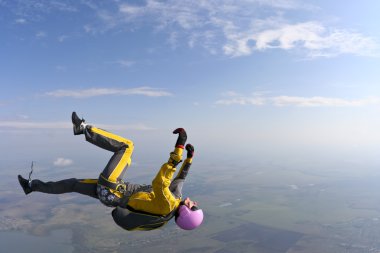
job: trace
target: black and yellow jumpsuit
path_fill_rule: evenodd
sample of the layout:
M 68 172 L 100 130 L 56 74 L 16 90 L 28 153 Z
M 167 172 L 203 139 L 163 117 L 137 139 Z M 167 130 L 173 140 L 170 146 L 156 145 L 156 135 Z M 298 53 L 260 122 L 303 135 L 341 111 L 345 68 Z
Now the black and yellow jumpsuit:
M 31 181 L 31 187 L 32 191 L 54 194 L 60 194 L 64 193 L 75 192 L 99 199 L 104 205 L 118 208 L 117 212 L 122 213 L 123 209 L 128 209 L 143 213 L 161 216 L 172 214 L 179 206 L 182 196 L 182 189 L 184 181 L 192 162 L 192 158 L 187 158 L 183 163 L 179 172 L 172 182 L 172 179 L 176 170 L 176 165 L 181 162 L 182 158 L 183 149 L 177 147 L 170 153 L 170 157 L 168 161 L 162 165 L 160 170 L 150 185 L 133 184 L 129 182 L 123 182 L 122 179 L 128 167 L 131 163 L 131 158 L 134 148 L 132 141 L 101 129 L 91 126 L 86 126 L 84 133 L 87 141 L 97 146 L 114 153 L 98 179 L 78 179 L 74 178 L 53 182 L 44 182 L 36 179 Z M 129 223 L 127 215 L 116 215 L 117 213 L 113 212 L 115 222 L 119 223 Z M 124 219 L 119 222 L 118 219 Z

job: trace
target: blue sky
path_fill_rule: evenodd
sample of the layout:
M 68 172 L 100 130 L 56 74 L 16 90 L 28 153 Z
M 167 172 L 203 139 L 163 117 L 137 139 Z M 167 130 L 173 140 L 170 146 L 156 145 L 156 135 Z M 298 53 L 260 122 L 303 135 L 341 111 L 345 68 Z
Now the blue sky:
M 47 165 L 68 166 L 78 163 L 77 151 L 90 154 L 95 151 L 79 144 L 78 140 L 71 136 L 70 113 L 75 110 L 88 121 L 133 139 L 140 148 L 136 150 L 137 161 L 145 159 L 144 152 L 162 157 L 169 151 L 175 140 L 170 131 L 179 126 L 188 128 L 189 138 L 207 161 L 205 154 L 241 156 L 279 156 L 307 154 L 334 154 L 378 161 L 375 149 L 379 148 L 380 76 L 380 31 L 375 23 L 380 7 L 379 1 L 316 1 L 272 0 L 148 1 L 124 1 L 118 0 L 100 1 L 82 0 L 78 1 L 0 0 L 0 85 L 2 89 L 0 97 L 0 131 L 3 135 L 0 147 L 6 162 L 29 163 L 30 159 L 45 159 Z

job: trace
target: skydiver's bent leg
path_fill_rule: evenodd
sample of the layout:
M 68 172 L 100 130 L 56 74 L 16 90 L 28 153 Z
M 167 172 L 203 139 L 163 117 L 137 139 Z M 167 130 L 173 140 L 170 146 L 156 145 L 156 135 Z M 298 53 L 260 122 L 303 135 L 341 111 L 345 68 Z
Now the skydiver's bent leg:
M 132 141 L 114 134 L 98 128 L 90 126 L 86 126 L 85 132 L 86 140 L 95 145 L 109 151 L 114 152 L 114 154 L 109 161 L 107 165 L 101 174 L 102 176 L 111 181 L 114 182 L 120 181 L 124 175 L 126 168 L 130 165 L 131 161 L 131 157 L 133 152 L 134 146 Z
M 55 182 L 44 182 L 37 179 L 31 181 L 31 190 L 33 191 L 46 193 L 51 194 L 60 194 L 74 192 L 89 196 L 98 199 L 97 190 L 96 192 L 97 183 L 97 179 L 80 179 L 70 178 L 72 179 L 67 179 Z
M 113 185 L 121 185 L 125 191 L 125 186 L 122 180 L 127 168 L 131 163 L 131 157 L 133 152 L 134 146 L 132 141 L 109 132 L 92 126 L 87 126 L 84 133 L 87 141 L 97 146 L 112 152 L 115 152 L 106 166 L 99 176 L 99 183 L 97 189 L 98 196 L 101 202 L 108 206 L 119 206 L 121 200 L 125 195 L 111 186 Z

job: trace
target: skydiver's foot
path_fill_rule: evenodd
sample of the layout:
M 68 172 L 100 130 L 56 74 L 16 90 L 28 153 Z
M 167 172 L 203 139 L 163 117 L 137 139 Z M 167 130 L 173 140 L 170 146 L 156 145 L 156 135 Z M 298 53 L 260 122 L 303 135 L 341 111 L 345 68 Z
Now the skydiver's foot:
M 84 133 L 85 126 L 84 122 L 86 121 L 82 118 L 81 120 L 76 113 L 77 112 L 73 112 L 72 114 L 72 118 L 73 128 L 74 135 L 79 135 Z
M 26 195 L 32 192 L 32 189 L 30 185 L 30 182 L 22 177 L 21 175 L 18 175 L 18 180 L 20 184 L 23 189 L 23 190 Z

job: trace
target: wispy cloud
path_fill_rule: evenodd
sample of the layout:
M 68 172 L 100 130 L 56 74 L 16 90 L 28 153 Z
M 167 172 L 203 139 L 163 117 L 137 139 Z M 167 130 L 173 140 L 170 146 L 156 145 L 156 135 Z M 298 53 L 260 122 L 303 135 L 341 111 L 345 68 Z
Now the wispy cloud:
M 0 128 L 24 129 L 62 129 L 71 128 L 72 124 L 65 122 L 41 122 L 21 121 L 0 121 Z
M 73 160 L 65 158 L 59 157 L 61 158 L 57 158 L 53 163 L 55 166 L 60 167 L 64 167 L 69 166 L 73 164 Z
M 154 97 L 171 96 L 172 94 L 162 89 L 153 88 L 149 87 L 139 87 L 135 88 L 126 89 L 108 88 L 94 88 L 79 90 L 64 90 L 62 89 L 44 93 L 48 96 L 59 97 L 83 98 L 97 97 L 96 96 L 119 95 L 141 95 L 143 96 Z
M 124 68 L 128 68 L 132 67 L 135 63 L 134 61 L 126 60 L 119 60 L 114 63 L 116 63 L 122 67 Z
M 60 36 L 56 39 L 60 42 L 63 42 L 70 37 L 66 35 L 62 35 Z
M 13 0 L 9 1 L 5 0 L 0 1 L 0 5 L 8 9 L 18 15 L 28 16 L 31 17 L 36 16 L 41 13 L 50 13 L 54 11 L 70 12 L 74 12 L 78 11 L 76 6 L 68 1 L 64 1 L 56 0 L 52 1 L 38 0 L 30 0 L 26 1 L 22 0 Z
M 363 34 L 349 30 L 341 29 L 324 24 L 321 20 L 298 21 L 284 18 L 286 11 L 316 11 L 317 7 L 294 0 L 244 0 L 236 2 L 227 0 L 209 1 L 181 1 L 171 0 L 167 1 L 147 0 L 144 4 L 134 5 L 123 3 L 119 4 L 119 14 L 123 17 L 117 20 L 127 23 L 137 21 L 141 23 L 147 22 L 156 24 L 156 30 L 166 32 L 168 36 L 168 41 L 173 45 L 177 46 L 181 38 L 186 40 L 190 48 L 199 45 L 205 47 L 213 53 L 220 52 L 232 57 L 247 56 L 257 51 L 262 51 L 274 49 L 291 50 L 302 49 L 307 56 L 312 58 L 321 57 L 331 57 L 343 54 L 351 54 L 365 56 L 379 56 L 379 47 L 377 42 L 372 38 Z M 115 18 L 111 21 L 115 24 Z
M 227 98 L 221 99 L 217 101 L 216 100 L 216 104 L 225 105 L 258 105 L 256 106 L 264 105 L 267 101 L 267 99 L 263 97 L 254 95 L 256 96 L 249 97 L 241 96 L 231 96 Z
M 134 17 L 142 15 L 146 12 L 146 9 L 144 7 L 131 5 L 127 3 L 121 3 L 119 7 L 120 12 L 127 14 L 130 17 Z
M 15 23 L 18 24 L 26 24 L 27 23 L 26 19 L 22 18 L 19 18 L 15 20 Z
M 338 24 L 339 17 L 333 21 L 327 22 L 318 16 L 324 16 L 321 8 L 300 0 L 242 0 L 238 1 L 224 0 L 189 0 L 185 1 L 173 0 L 152 0 L 136 1 L 132 3 L 124 1 L 69 1 L 15 0 L 17 4 L 5 1 L 3 5 L 17 14 L 19 24 L 38 16 L 43 16 L 54 11 L 73 13 L 84 7 L 89 13 L 97 18 L 83 25 L 84 31 L 90 34 L 98 34 L 114 29 L 128 31 L 149 27 L 155 32 L 167 34 L 167 41 L 174 49 L 184 44 L 191 48 L 202 47 L 214 54 L 222 54 L 232 57 L 248 56 L 260 51 L 266 51 L 277 49 L 296 52 L 309 58 L 326 57 L 332 57 L 344 54 L 351 54 L 361 56 L 380 56 L 379 41 L 351 27 L 343 28 Z M 39 33 L 35 36 L 41 38 L 47 34 Z M 60 36 L 57 41 L 63 41 L 65 37 Z M 319 13 L 323 15 L 314 15 Z
M 22 121 L 0 121 L 0 128 L 12 130 L 19 129 L 29 130 L 30 129 L 50 129 L 54 130 L 65 129 L 71 129 L 72 127 L 71 122 L 44 122 Z M 141 130 L 139 131 L 153 130 L 154 128 L 148 126 L 142 123 L 138 123 L 134 124 L 122 125 L 100 124 L 93 124 L 99 127 L 109 130 Z
M 321 97 L 318 96 L 314 97 L 307 97 L 285 96 L 279 96 L 277 97 L 270 98 L 271 102 L 276 106 L 290 106 L 313 107 L 319 107 L 323 106 L 334 107 L 341 107 L 364 106 L 374 104 L 379 104 L 380 100 L 379 98 L 369 97 L 371 98 L 357 99 L 350 99 L 352 100 L 339 98 Z
M 371 97 L 360 99 L 350 99 L 336 98 L 316 96 L 311 97 L 289 96 L 274 96 L 270 97 L 259 94 L 254 94 L 250 96 L 246 96 L 240 95 L 236 93 L 230 93 L 222 99 L 216 101 L 216 105 L 251 105 L 258 106 L 269 105 L 282 107 L 286 106 L 309 107 L 350 107 L 372 105 L 376 104 L 380 104 L 380 98 L 376 97 Z
M 43 31 L 40 31 L 36 33 L 35 36 L 37 38 L 43 38 L 47 36 L 47 33 Z
M 244 32 L 232 32 L 226 35 L 230 38 L 224 48 L 225 54 L 233 56 L 240 56 L 249 55 L 256 51 L 262 51 L 270 49 L 279 49 L 288 50 L 299 49 L 304 50 L 307 56 L 312 58 L 319 57 L 331 57 L 343 54 L 351 54 L 365 56 L 379 56 L 378 53 L 379 46 L 374 39 L 363 35 L 359 33 L 335 29 L 329 30 L 319 22 L 309 22 L 293 24 L 282 24 L 275 22 L 270 27 L 256 32 L 254 24 L 252 29 Z
M 104 129 L 111 130 L 138 130 L 143 131 L 154 130 L 155 128 L 147 126 L 147 125 L 140 123 L 136 123 L 138 124 L 122 125 L 112 125 L 102 124 L 98 124 L 96 125 Z

